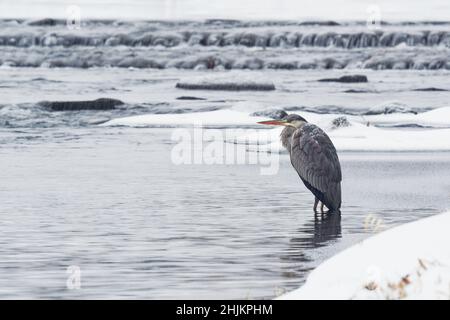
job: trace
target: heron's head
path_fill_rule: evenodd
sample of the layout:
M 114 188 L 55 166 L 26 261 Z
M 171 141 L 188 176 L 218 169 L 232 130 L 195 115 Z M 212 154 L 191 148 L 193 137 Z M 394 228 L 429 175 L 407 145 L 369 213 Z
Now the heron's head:
M 282 120 L 271 120 L 258 122 L 258 124 L 271 125 L 285 126 L 290 127 L 299 128 L 304 124 L 308 122 L 302 117 L 296 114 L 290 114 L 280 119 Z

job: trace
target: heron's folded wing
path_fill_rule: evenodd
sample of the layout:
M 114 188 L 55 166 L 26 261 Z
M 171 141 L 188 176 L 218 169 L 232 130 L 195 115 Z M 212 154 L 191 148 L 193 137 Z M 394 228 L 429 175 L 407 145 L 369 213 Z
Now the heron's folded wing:
M 338 157 L 334 146 L 330 139 L 324 131 L 318 127 L 312 124 L 305 124 L 302 128 L 298 129 L 294 134 L 292 138 L 291 151 L 291 163 L 301 177 L 317 189 L 323 192 L 327 191 L 330 184 L 338 183 L 342 180 L 341 169 Z

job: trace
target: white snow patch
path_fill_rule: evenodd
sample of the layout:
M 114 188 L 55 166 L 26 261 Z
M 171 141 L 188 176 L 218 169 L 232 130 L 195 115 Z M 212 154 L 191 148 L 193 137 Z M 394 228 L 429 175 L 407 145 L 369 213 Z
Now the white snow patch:
M 338 151 L 431 151 L 435 150 L 444 151 L 450 150 L 450 106 L 418 114 L 392 114 L 368 116 L 353 116 L 345 115 L 351 125 L 347 127 L 336 128 L 332 125 L 332 121 L 342 115 L 330 114 L 320 114 L 304 112 L 298 112 L 310 122 L 319 126 L 329 135 Z M 245 127 L 258 128 L 257 122 L 268 118 L 250 116 L 248 112 L 257 109 L 257 105 L 250 103 L 237 103 L 235 107 L 216 111 L 179 114 L 154 114 L 135 116 L 116 119 L 106 122 L 102 126 L 160 127 L 174 127 L 200 125 L 215 127 Z M 267 134 L 267 130 L 261 126 L 261 130 L 244 135 L 238 135 L 228 138 L 229 142 L 248 144 L 248 150 L 267 152 L 286 152 L 281 146 L 280 139 L 281 127 L 276 127 Z M 387 124 L 410 123 L 428 126 L 436 126 L 436 129 L 398 129 L 373 127 L 376 124 Z
M 321 115 L 303 112 L 302 116 L 321 127 L 330 137 L 338 151 L 431 151 L 435 150 L 444 151 L 450 150 L 450 128 L 442 129 L 387 129 L 375 127 L 372 124 L 379 123 L 398 123 L 404 121 L 403 123 L 418 123 L 422 125 L 435 125 L 437 124 L 448 127 L 450 123 L 450 108 L 442 108 L 416 115 L 406 114 L 396 114 L 373 116 L 367 116 L 363 118 L 355 116 L 346 116 L 351 125 L 347 127 L 334 128 L 331 121 L 339 116 L 337 115 Z M 262 139 L 258 139 L 258 133 L 246 136 L 236 137 L 233 141 L 240 143 L 245 143 L 250 144 L 248 149 L 252 151 L 282 152 L 286 152 L 281 145 L 280 139 L 280 135 L 282 128 L 277 127 L 272 130 L 270 136 L 271 138 L 268 144 L 267 134 L 262 135 Z M 259 146 L 252 146 L 252 144 L 259 144 Z M 267 144 L 262 147 L 261 144 Z M 369 127 L 366 123 L 370 123 Z
M 279 297 L 279 299 L 450 299 L 450 251 L 448 247 L 450 240 L 450 234 L 447 229 L 450 224 L 450 212 L 447 212 L 387 230 L 349 248 L 331 258 L 320 265 L 309 275 L 303 287 Z
M 370 127 L 357 123 L 353 123 L 350 127 L 341 128 L 333 130 L 323 127 L 333 142 L 338 151 L 437 151 L 446 151 L 450 150 L 450 129 L 404 130 L 395 130 Z M 267 143 L 267 135 L 261 136 L 263 137 L 259 142 L 257 133 L 247 136 L 237 137 L 234 141 L 238 143 L 246 143 L 250 144 L 248 148 L 250 151 L 254 150 L 272 152 L 287 152 L 282 148 L 279 136 L 282 130 L 276 127 L 269 136 L 273 138 L 272 142 L 263 146 L 252 146 L 252 144 L 262 144 Z
M 352 126 L 338 129 L 328 133 L 338 150 L 342 150 L 391 151 L 421 151 L 444 150 L 450 150 L 450 129 L 416 130 L 402 130 L 382 129 L 373 127 L 369 127 L 353 122 Z
M 114 119 L 102 125 L 105 126 L 119 126 L 142 127 L 150 127 L 155 126 L 168 127 L 191 126 L 195 125 L 214 126 L 256 126 L 256 122 L 259 121 L 266 120 L 266 118 L 260 117 L 251 117 L 246 113 L 227 109 L 208 112 L 202 112 L 178 114 L 151 114 Z
M 450 107 L 442 107 L 425 112 L 416 114 L 405 114 L 399 113 L 364 116 L 364 119 L 372 124 L 415 124 L 424 126 L 439 127 L 450 127 Z

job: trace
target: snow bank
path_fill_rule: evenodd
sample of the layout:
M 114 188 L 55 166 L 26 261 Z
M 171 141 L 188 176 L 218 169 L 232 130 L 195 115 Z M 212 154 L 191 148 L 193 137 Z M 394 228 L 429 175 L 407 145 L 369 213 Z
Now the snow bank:
M 238 102 L 230 109 L 205 112 L 200 112 L 180 114 L 152 114 L 120 118 L 110 121 L 107 125 L 136 126 L 152 126 L 157 125 L 162 122 L 166 125 L 179 126 L 193 123 L 200 119 L 205 124 L 223 123 L 225 122 L 230 125 L 240 125 L 244 124 L 253 125 L 258 121 L 272 117 L 282 110 L 273 109 L 265 109 L 260 103 L 246 102 Z M 450 107 L 443 107 L 429 111 L 416 114 L 408 113 L 396 113 L 369 115 L 344 115 L 349 122 L 373 126 L 376 125 L 406 125 L 442 128 L 450 128 Z M 309 121 L 322 127 L 326 130 L 333 120 L 343 115 L 341 114 L 321 114 L 305 111 L 300 111 L 293 110 L 292 113 L 297 113 L 301 115 Z M 217 119 L 224 116 L 226 119 Z M 232 121 L 236 118 L 236 122 Z
M 383 129 L 372 127 L 368 127 L 361 124 L 353 123 L 353 126 L 342 128 L 329 132 L 330 136 L 338 150 L 359 151 L 394 151 L 398 150 L 403 151 L 421 151 L 444 150 L 450 150 L 450 129 L 428 130 L 399 130 Z
M 396 113 L 388 114 L 382 114 L 370 116 L 365 116 L 364 119 L 373 124 L 392 124 L 396 125 L 409 124 L 414 124 L 422 126 L 441 127 L 450 127 L 450 107 L 442 107 L 425 112 L 416 114 L 409 113 L 409 114 Z
M 142 127 L 174 127 L 198 125 L 211 126 L 257 126 L 256 122 L 268 119 L 264 117 L 251 117 L 246 113 L 228 109 L 220 110 L 208 112 L 202 112 L 178 114 L 151 114 L 114 119 L 102 125 L 105 126 L 119 126 Z
M 274 84 L 260 75 L 254 74 L 248 74 L 229 72 L 231 73 L 223 73 L 191 78 L 182 80 L 177 83 L 176 87 L 181 89 L 200 90 L 216 90 L 239 91 L 249 90 L 254 91 L 268 91 L 275 90 Z M 214 60 L 211 60 L 211 68 L 214 68 Z
M 336 128 L 334 120 L 343 118 L 335 115 L 321 115 L 305 113 L 300 113 L 311 122 L 317 124 L 329 135 L 338 151 L 449 151 L 450 147 L 450 108 L 442 108 L 416 115 L 406 114 L 397 114 L 361 117 L 351 116 L 345 116 L 349 125 Z M 232 142 L 249 144 L 248 150 L 252 151 L 281 152 L 286 152 L 282 146 L 279 138 L 282 128 L 278 127 L 271 130 L 271 134 L 255 133 L 234 138 Z M 421 129 L 417 130 L 405 129 L 386 129 L 372 126 L 378 123 L 395 125 L 399 124 L 419 124 L 425 126 L 446 126 L 446 129 Z
M 319 266 L 309 275 L 304 286 L 294 291 L 279 297 L 279 299 L 450 299 L 450 251 L 448 247 L 450 240 L 448 229 L 450 222 L 450 211 L 394 228 L 376 235 L 353 246 L 336 255 Z
M 446 151 L 450 150 L 450 106 L 418 114 L 392 114 L 368 116 L 345 116 L 350 126 L 336 127 L 332 122 L 342 116 L 331 114 L 319 114 L 304 112 L 298 112 L 310 122 L 316 124 L 326 131 L 339 151 Z M 174 127 L 200 125 L 214 127 L 238 127 L 261 128 L 258 132 L 252 132 L 246 135 L 239 135 L 229 138 L 230 142 L 248 144 L 249 151 L 286 152 L 281 146 L 279 137 L 282 127 L 276 127 L 267 134 L 267 129 L 255 123 L 269 118 L 261 116 L 252 116 L 244 109 L 254 109 L 255 105 L 244 106 L 238 103 L 235 108 L 214 111 L 178 114 L 150 114 L 116 119 L 106 122 L 102 126 L 162 127 Z M 375 127 L 376 124 L 416 124 L 425 126 L 446 127 L 442 129 L 388 129 Z
M 330 137 L 338 151 L 450 151 L 450 129 L 422 130 L 399 130 L 383 129 L 372 127 L 368 127 L 354 122 L 350 127 L 346 127 L 333 130 L 325 130 Z M 232 141 L 239 143 L 246 143 L 250 144 L 247 148 L 251 151 L 282 152 L 286 152 L 282 147 L 279 138 L 282 129 L 272 129 L 270 136 L 272 142 L 266 145 L 262 145 L 267 139 L 267 135 L 261 135 L 261 140 L 258 140 L 258 134 L 238 137 Z

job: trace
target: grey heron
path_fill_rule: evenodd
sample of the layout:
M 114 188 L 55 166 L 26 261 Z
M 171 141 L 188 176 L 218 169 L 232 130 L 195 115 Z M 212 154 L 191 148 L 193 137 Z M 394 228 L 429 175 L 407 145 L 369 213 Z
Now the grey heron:
M 307 122 L 304 118 L 296 114 L 288 114 L 280 120 L 261 121 L 257 123 L 267 125 L 278 125 L 285 126 L 280 135 L 282 144 L 289 152 L 292 165 L 305 185 L 315 196 L 315 200 L 313 210 L 317 214 L 317 205 L 321 202 L 321 213 L 327 213 L 340 212 L 341 202 L 341 184 L 342 178 L 340 162 L 335 148 L 332 142 L 328 136 L 322 129 L 315 125 Z M 329 209 L 328 212 L 324 212 L 324 205 Z

